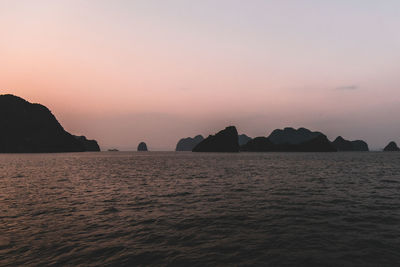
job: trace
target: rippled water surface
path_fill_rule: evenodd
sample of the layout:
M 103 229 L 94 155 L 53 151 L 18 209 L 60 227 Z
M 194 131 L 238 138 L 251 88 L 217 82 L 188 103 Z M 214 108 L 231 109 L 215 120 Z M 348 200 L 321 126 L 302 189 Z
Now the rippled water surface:
M 288 153 L 197 154 L 188 152 L 103 153 L 16 155 L 0 155 L 0 266 L 79 265 L 83 266 L 100 265 L 125 266 L 150 265 L 259 265 L 282 266 L 400 266 L 400 153 Z

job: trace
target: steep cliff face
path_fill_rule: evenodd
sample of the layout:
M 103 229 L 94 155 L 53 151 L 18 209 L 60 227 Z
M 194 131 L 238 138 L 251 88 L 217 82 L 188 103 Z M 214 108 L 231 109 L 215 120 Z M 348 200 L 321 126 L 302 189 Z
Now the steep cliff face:
M 0 153 L 37 153 L 60 152 L 79 152 L 86 151 L 85 144 L 66 131 L 62 127 L 49 109 L 42 105 L 30 103 L 19 97 L 12 95 L 0 95 Z
M 209 136 L 193 148 L 192 152 L 239 152 L 238 133 L 235 126 L 230 126 L 214 135 Z

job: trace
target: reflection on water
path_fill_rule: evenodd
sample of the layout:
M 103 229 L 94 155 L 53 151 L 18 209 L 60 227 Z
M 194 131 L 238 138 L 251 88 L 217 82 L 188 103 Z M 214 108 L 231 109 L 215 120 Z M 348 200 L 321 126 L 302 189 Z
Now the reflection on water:
M 129 153 L 102 153 L 21 155 L 0 155 L 0 265 L 47 265 L 56 264 L 79 265 L 145 265 L 149 264 L 194 265 L 269 265 L 393 266 L 400 262 L 400 153 L 310 153 L 208 154 L 182 153 Z

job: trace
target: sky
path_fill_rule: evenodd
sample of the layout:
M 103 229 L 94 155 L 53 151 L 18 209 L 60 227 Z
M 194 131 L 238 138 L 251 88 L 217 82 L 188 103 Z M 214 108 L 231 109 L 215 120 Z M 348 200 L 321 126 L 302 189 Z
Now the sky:
M 92 1 L 60 0 L 42 1 L 0 0 L 0 93 L 11 93 L 32 102 L 43 104 L 49 108 L 68 132 L 96 139 L 102 148 L 135 149 L 140 141 L 145 141 L 151 150 L 173 150 L 180 138 L 202 134 L 206 136 L 231 125 L 237 126 L 239 132 L 253 137 L 268 135 L 273 129 L 286 127 L 303 127 L 324 132 L 331 140 L 340 135 L 347 139 L 365 139 L 373 150 L 383 148 L 391 139 L 400 143 L 400 1 L 396 0 L 295 0 L 248 0 L 203 0 L 199 1 L 171 0 Z

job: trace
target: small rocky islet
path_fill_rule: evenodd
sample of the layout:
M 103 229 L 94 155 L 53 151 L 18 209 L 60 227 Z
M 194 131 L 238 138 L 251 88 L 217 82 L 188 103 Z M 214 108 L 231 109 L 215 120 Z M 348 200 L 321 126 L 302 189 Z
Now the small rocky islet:
M 400 149 L 394 141 L 391 141 L 384 149 L 385 152 L 396 152 L 400 151 Z
M 145 152 L 148 151 L 147 144 L 145 142 L 141 142 L 138 144 L 137 151 Z

